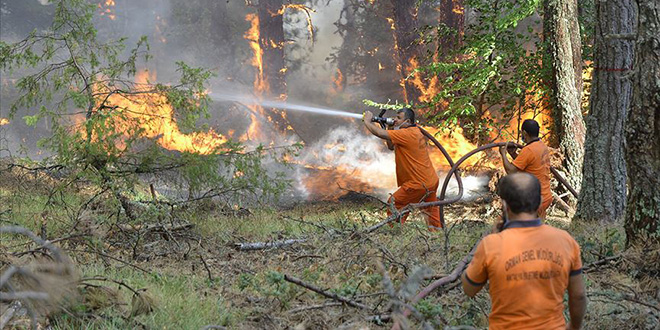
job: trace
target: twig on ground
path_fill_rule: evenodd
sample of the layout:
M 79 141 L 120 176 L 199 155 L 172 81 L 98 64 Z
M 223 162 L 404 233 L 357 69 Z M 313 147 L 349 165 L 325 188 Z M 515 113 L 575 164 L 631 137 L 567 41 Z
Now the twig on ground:
M 149 274 L 151 273 L 150 271 L 138 266 L 125 261 L 120 259 L 103 253 L 98 251 L 90 250 L 64 249 L 67 251 L 71 252 L 88 253 L 95 254 L 121 263 L 141 271 L 145 273 Z
M 353 307 L 358 308 L 369 310 L 373 310 L 373 308 L 357 302 L 348 299 L 344 297 L 333 293 L 327 292 L 327 291 L 310 284 L 306 283 L 299 279 L 290 276 L 285 274 L 284 279 L 289 282 L 298 285 L 327 297 L 334 300 L 339 301 Z
M 139 296 L 139 288 L 138 290 L 134 289 L 125 283 L 125 282 L 107 278 L 107 277 L 100 276 L 96 276 L 94 277 L 84 278 L 79 280 L 78 282 L 80 283 L 84 283 L 87 281 L 101 281 L 114 283 L 121 286 L 126 288 L 134 294 Z
M 605 264 L 611 261 L 620 259 L 622 256 L 621 254 L 617 254 L 619 255 L 604 258 L 591 263 L 583 266 L 583 270 L 584 272 L 588 272 L 600 265 Z
M 293 314 L 305 311 L 317 309 L 322 309 L 328 307 L 338 306 L 342 306 L 345 304 L 342 302 L 329 302 L 329 303 L 314 305 L 304 306 L 292 309 L 286 312 L 292 314 Z
M 6 327 L 9 323 L 16 313 L 18 311 L 22 308 L 22 305 L 20 301 L 14 301 L 0 317 L 0 329 L 5 329 Z
M 473 246 L 470 252 L 461 260 L 450 274 L 433 282 L 421 291 L 409 301 L 413 305 L 425 297 L 433 291 L 445 285 L 455 281 L 459 278 L 462 273 L 467 266 L 473 255 L 481 239 L 473 245 Z M 403 315 L 406 317 L 410 315 L 412 311 L 409 309 L 404 309 Z M 395 323 L 392 329 L 400 329 L 399 323 Z M 481 236 L 483 237 L 490 233 L 490 229 Z
M 213 277 L 209 267 L 202 255 L 200 253 L 199 257 L 205 269 L 206 269 L 209 280 L 210 281 L 212 282 L 213 281 Z

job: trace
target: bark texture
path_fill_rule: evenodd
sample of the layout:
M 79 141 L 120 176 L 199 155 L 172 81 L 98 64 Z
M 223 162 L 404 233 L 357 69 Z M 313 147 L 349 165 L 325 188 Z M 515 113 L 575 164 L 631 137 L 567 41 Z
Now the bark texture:
M 287 95 L 285 74 L 284 45 L 283 12 L 283 0 L 261 0 L 258 5 L 259 31 L 260 38 L 259 41 L 263 54 L 263 81 L 265 89 L 264 94 L 267 98 L 272 99 L 286 100 Z M 266 114 L 269 121 L 273 121 L 280 130 L 284 130 L 290 125 L 283 112 L 275 109 L 267 109 Z
M 632 67 L 634 52 L 634 40 L 612 37 L 613 35 L 634 33 L 636 14 L 634 0 L 611 0 L 609 1 L 596 1 L 596 20 L 594 54 L 594 68 L 589 113 L 586 118 L 587 134 L 586 134 L 582 184 L 575 218 L 611 222 L 623 217 L 626 199 L 626 169 L 624 143 L 624 129 L 626 116 L 631 104 L 632 90 L 631 80 L 624 77 Z
M 465 22 L 464 13 L 464 7 L 463 0 L 453 0 L 449 1 L 442 1 L 439 10 L 439 22 L 456 31 L 455 35 L 443 38 L 439 41 L 438 48 L 438 52 L 443 56 L 460 45 L 464 32 L 464 26 Z
M 399 63 L 399 69 L 402 79 L 402 86 L 404 89 L 404 98 L 406 102 L 416 102 L 421 94 L 410 80 L 404 80 L 413 69 L 410 62 L 412 59 L 418 61 L 418 47 L 416 42 L 417 16 L 416 0 L 392 0 L 393 10 L 394 31 L 395 47 L 397 52 Z
M 580 104 L 582 92 L 582 61 L 580 31 L 577 14 L 577 0 L 549 0 L 547 6 L 549 19 L 545 20 L 549 38 L 552 57 L 552 61 L 555 111 L 554 122 L 559 141 L 559 147 L 565 158 L 564 163 L 567 173 L 567 179 L 574 188 L 579 191 L 582 180 L 582 163 L 584 155 L 585 124 L 583 118 Z
M 633 103 L 627 118 L 626 131 L 627 150 L 626 155 L 628 169 L 629 191 L 627 206 L 625 227 L 629 244 L 633 243 L 653 241 L 660 242 L 660 81 L 660 0 L 637 0 L 639 12 L 635 68 L 635 73 L 633 77 Z

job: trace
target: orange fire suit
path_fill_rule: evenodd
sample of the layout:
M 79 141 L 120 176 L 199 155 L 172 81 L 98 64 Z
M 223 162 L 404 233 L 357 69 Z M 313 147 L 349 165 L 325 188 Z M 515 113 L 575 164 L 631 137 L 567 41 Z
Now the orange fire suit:
M 430 159 L 428 149 L 426 138 L 421 132 L 418 127 L 413 126 L 397 130 L 389 130 L 388 133 L 391 140 L 394 145 L 397 183 L 399 188 L 390 198 L 390 203 L 394 198 L 394 205 L 398 210 L 409 204 L 423 201 L 430 202 L 437 200 L 436 193 L 439 183 L 439 179 Z M 422 209 L 426 217 L 429 231 L 435 231 L 442 227 L 439 214 L 439 206 Z M 403 215 L 400 221 L 403 223 L 407 220 L 407 215 Z M 388 215 L 392 214 L 388 209 Z
M 539 140 L 535 140 L 526 145 L 517 156 L 512 163 L 518 170 L 534 175 L 539 180 L 541 187 L 541 194 L 542 200 L 538 211 L 540 219 L 545 219 L 547 209 L 553 201 L 553 196 L 551 191 L 550 178 L 550 151 L 543 141 Z

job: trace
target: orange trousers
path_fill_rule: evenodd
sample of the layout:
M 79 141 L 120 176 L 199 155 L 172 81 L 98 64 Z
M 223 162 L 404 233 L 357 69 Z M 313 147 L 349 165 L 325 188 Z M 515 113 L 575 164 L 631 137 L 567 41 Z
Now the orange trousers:
M 422 201 L 422 197 L 424 202 L 431 202 L 437 200 L 436 193 L 439 182 L 437 181 L 432 187 L 425 187 L 419 183 L 413 182 L 407 182 L 400 186 L 398 190 L 394 192 L 388 201 L 388 205 L 394 198 L 394 206 L 398 211 L 407 205 L 413 203 L 418 203 Z M 429 232 L 430 231 L 436 231 L 442 228 L 442 223 L 440 222 L 439 207 L 437 206 L 421 209 L 425 215 Z M 400 218 L 401 225 L 405 222 L 408 216 L 408 213 Z M 388 216 L 392 214 L 388 208 Z

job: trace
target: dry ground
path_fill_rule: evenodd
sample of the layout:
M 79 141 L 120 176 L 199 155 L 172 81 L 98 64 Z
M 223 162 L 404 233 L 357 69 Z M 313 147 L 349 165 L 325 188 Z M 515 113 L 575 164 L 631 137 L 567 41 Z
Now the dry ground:
M 211 325 L 233 329 L 284 329 L 389 328 L 393 324 L 387 319 L 402 300 L 391 296 L 391 291 L 415 293 L 432 281 L 448 275 L 490 226 L 498 211 L 489 203 L 458 204 L 447 209 L 449 232 L 428 233 L 416 214 L 404 225 L 384 226 L 367 235 L 362 231 L 386 218 L 383 206 L 369 199 L 338 202 L 302 203 L 288 207 L 228 208 L 216 201 L 177 206 L 135 203 L 149 198 L 148 189 L 130 193 L 137 219 L 128 219 L 111 195 L 103 194 L 88 202 L 98 191 L 86 184 L 76 183 L 61 189 L 54 189 L 61 182 L 50 175 L 15 168 L 3 171 L 0 177 L 0 226 L 19 225 L 49 240 L 70 257 L 74 271 L 63 275 L 52 270 L 30 268 L 42 282 L 15 277 L 11 291 L 40 290 L 50 293 L 48 301 L 34 303 L 40 326 L 61 329 L 87 328 L 198 329 Z M 581 245 L 590 302 L 585 329 L 658 329 L 660 316 L 658 272 L 660 257 L 659 249 L 643 248 L 624 249 L 625 237 L 619 225 L 572 224 L 561 211 L 552 210 L 548 222 L 571 232 Z M 485 292 L 472 299 L 466 298 L 454 281 L 414 305 L 417 313 L 408 319 L 410 328 L 486 327 L 490 300 Z M 5 273 L 11 266 L 52 264 L 49 253 L 22 237 L 0 233 L 0 266 Z M 252 251 L 237 251 L 236 243 L 281 241 L 287 239 L 306 239 L 302 242 L 283 247 Z M 364 307 L 359 308 L 348 306 L 285 280 L 285 276 L 294 277 Z M 25 308 L 16 308 L 9 328 L 28 328 L 30 321 Z M 9 305 L 2 301 L 0 315 L 7 316 Z

